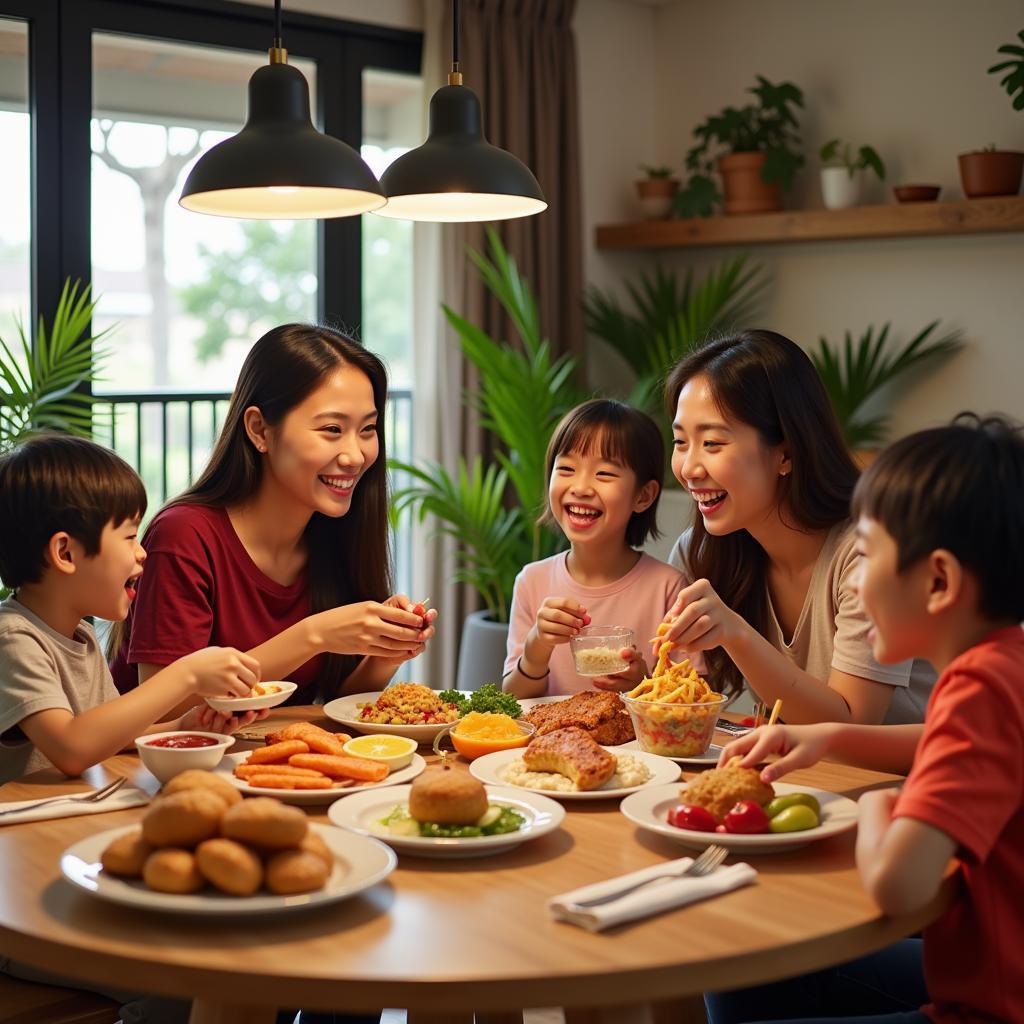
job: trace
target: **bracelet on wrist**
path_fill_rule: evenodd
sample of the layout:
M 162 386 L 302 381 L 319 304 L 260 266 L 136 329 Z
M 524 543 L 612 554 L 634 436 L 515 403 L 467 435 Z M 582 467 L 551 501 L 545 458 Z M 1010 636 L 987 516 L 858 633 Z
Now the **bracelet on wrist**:
M 537 676 L 525 672 L 522 665 L 522 657 L 521 655 L 517 661 L 517 669 L 521 675 L 528 679 L 536 681 L 546 678 L 550 673 L 550 668 L 546 669 L 541 675 Z

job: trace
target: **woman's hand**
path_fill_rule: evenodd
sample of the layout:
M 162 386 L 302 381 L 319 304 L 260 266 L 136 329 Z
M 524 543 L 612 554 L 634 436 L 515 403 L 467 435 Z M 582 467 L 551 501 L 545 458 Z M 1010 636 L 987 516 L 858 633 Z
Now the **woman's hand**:
M 437 610 L 432 608 L 428 609 L 422 602 L 412 602 L 410 598 L 402 594 L 396 594 L 385 600 L 384 604 L 390 607 L 402 609 L 420 617 L 421 623 L 421 639 L 410 652 L 388 659 L 397 665 L 419 656 L 425 649 L 426 642 L 430 640 L 435 634 L 435 629 L 433 624 L 437 617 Z
M 250 655 L 229 647 L 209 647 L 179 659 L 173 664 L 186 673 L 190 691 L 201 696 L 222 697 L 247 697 L 260 678 L 260 666 L 258 661 Z
M 659 642 L 670 641 L 686 651 L 702 651 L 728 645 L 744 628 L 749 628 L 741 617 L 727 606 L 717 594 L 708 580 L 701 579 L 681 590 L 665 617 L 668 627 L 663 636 L 659 627 Z
M 804 726 L 777 725 L 760 727 L 734 740 L 725 746 L 719 758 L 718 767 L 722 767 L 734 757 L 741 756 L 741 767 L 753 768 L 771 754 L 780 755 L 778 759 L 765 767 L 761 773 L 761 780 L 769 784 L 791 771 L 816 764 L 829 752 L 834 731 L 826 724 Z
M 265 718 L 269 713 L 268 708 L 256 711 L 251 710 L 234 714 L 222 714 L 204 703 L 191 708 L 180 718 L 177 728 L 184 731 L 214 732 L 230 735 L 254 722 Z
M 422 651 L 424 640 L 434 632 L 431 626 L 423 621 L 431 613 L 417 614 L 411 610 L 413 606 L 404 595 L 396 595 L 385 602 L 366 601 L 330 609 L 311 616 L 314 644 L 320 651 L 338 654 L 356 654 L 387 658 L 399 661 L 414 657 Z
M 621 672 L 611 675 L 599 676 L 592 678 L 591 683 L 596 689 L 618 692 L 625 692 L 632 689 L 648 676 L 648 666 L 634 646 L 620 649 L 619 654 L 621 658 L 630 662 L 629 667 Z

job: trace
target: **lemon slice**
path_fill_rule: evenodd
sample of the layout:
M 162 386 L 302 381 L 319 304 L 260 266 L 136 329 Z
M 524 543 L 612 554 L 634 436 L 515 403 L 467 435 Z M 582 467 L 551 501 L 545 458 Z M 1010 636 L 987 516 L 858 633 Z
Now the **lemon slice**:
M 392 735 L 371 734 L 352 738 L 344 744 L 344 750 L 348 755 L 384 762 L 393 770 L 409 764 L 417 748 L 417 743 L 413 740 L 403 737 Z

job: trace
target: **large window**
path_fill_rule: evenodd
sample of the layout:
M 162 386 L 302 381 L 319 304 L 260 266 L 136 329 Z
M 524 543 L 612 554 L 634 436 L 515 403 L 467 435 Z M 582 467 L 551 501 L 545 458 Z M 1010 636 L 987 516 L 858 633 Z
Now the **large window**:
M 31 284 L 31 163 L 30 150 L 31 128 L 28 100 L 28 28 L 26 23 L 0 17 L 0 154 L 0 195 L 2 199 L 2 214 L 0 218 L 0 337 L 11 347 L 16 335 L 16 320 L 20 318 L 29 327 Z

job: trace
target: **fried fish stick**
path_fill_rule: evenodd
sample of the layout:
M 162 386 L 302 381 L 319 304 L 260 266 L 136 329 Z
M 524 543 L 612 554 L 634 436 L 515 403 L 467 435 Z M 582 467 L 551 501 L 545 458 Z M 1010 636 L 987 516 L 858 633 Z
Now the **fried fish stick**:
M 309 747 L 305 742 L 298 740 L 287 740 L 261 748 L 253 751 L 247 760 L 246 764 L 272 764 L 276 762 L 286 763 L 292 755 L 305 754 L 309 753 Z
M 339 756 L 344 756 L 344 743 L 351 737 L 346 734 L 334 734 L 309 722 L 293 723 L 281 732 L 284 739 L 296 739 L 306 743 L 311 751 Z
M 350 757 L 341 757 L 327 754 L 299 753 L 289 758 L 289 763 L 299 767 L 315 769 L 333 778 L 349 778 L 363 781 L 378 782 L 383 780 L 389 773 L 387 766 L 381 762 L 362 758 Z
M 310 769 L 297 768 L 287 764 L 276 764 L 272 765 L 244 763 L 235 767 L 234 772 L 235 776 L 243 779 L 248 778 L 255 774 L 264 774 L 271 770 L 276 774 L 283 774 L 312 777 L 323 774 Z
M 331 779 L 321 774 L 316 777 L 272 773 L 272 765 L 270 770 L 263 774 L 255 774 L 247 780 L 249 786 L 257 788 L 266 788 L 300 790 L 322 790 L 332 788 L 333 784 Z

